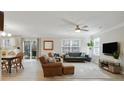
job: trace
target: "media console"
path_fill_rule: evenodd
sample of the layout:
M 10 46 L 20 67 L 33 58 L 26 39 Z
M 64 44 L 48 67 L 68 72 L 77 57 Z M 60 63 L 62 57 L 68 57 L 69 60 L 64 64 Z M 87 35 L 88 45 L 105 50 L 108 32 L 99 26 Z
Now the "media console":
M 106 60 L 99 60 L 99 66 L 105 70 L 106 70 L 112 73 L 117 74 L 121 74 L 121 68 L 120 63 L 116 62 L 114 62 Z

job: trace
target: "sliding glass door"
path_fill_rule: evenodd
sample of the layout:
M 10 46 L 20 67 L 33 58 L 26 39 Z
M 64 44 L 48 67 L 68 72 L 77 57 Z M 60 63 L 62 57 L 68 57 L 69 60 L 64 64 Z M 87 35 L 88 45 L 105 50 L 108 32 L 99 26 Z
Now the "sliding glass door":
M 35 59 L 37 55 L 37 40 L 24 40 L 23 47 L 23 48 L 25 55 L 25 59 Z

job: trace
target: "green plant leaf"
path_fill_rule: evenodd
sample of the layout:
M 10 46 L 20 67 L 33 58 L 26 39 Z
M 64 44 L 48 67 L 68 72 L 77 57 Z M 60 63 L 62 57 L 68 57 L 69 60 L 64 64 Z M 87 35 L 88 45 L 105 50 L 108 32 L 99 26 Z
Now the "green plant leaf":
M 117 51 L 113 53 L 113 57 L 116 59 L 120 59 L 119 58 L 120 53 Z
M 91 39 L 89 43 L 87 43 L 87 46 L 90 48 L 88 49 L 92 49 L 94 45 L 93 41 Z

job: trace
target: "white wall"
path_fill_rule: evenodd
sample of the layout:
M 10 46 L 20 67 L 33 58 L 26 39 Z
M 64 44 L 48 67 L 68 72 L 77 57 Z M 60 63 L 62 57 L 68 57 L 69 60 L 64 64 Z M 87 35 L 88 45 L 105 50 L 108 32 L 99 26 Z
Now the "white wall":
M 41 37 L 41 54 L 48 54 L 48 52 L 55 52 L 60 53 L 61 51 L 61 39 L 53 37 Z M 43 47 L 43 43 L 45 40 L 52 41 L 53 41 L 53 50 L 44 50 Z
M 10 40 L 10 45 L 9 49 L 14 49 L 19 46 L 20 48 L 21 44 L 21 38 L 19 37 L 12 37 L 8 38 L 1 38 L 0 41 L 0 46 L 4 48 L 6 46 L 3 45 L 3 41 L 6 40 Z
M 87 44 L 89 41 L 89 37 L 85 38 L 81 37 L 83 38 L 71 38 L 67 37 L 69 38 L 65 38 L 59 37 L 61 38 L 57 37 L 40 37 L 39 40 L 39 44 L 40 42 L 39 47 L 39 54 L 38 52 L 39 56 L 43 54 L 44 56 L 44 54 L 48 54 L 48 52 L 52 52 L 61 53 L 61 43 L 63 39 L 78 39 L 82 42 L 80 43 L 81 45 L 81 52 L 84 52 L 88 54 L 88 49 Z M 52 51 L 46 50 L 43 49 L 43 41 L 45 40 L 52 40 L 54 44 L 54 47 Z M 23 48 L 22 49 L 23 46 L 23 41 L 26 40 L 27 40 L 27 38 L 25 39 L 26 38 L 17 37 L 13 37 L 14 41 L 13 40 L 14 46 L 15 47 L 20 46 L 22 50 Z M 29 40 L 33 39 L 34 41 L 34 38 L 29 38 Z
M 87 53 L 87 49 L 88 51 L 87 46 L 88 38 L 63 38 L 49 37 L 41 37 L 41 51 L 42 53 L 40 54 L 47 54 L 49 52 L 54 52 L 61 53 L 61 43 L 63 39 L 77 39 L 81 40 L 81 44 L 80 42 L 81 46 L 81 51 Z M 54 49 L 51 51 L 47 50 L 43 50 L 43 41 L 45 40 L 52 40 L 54 43 Z
M 90 40 L 90 38 L 89 37 L 81 39 L 81 51 L 87 54 L 89 54 L 89 49 L 87 45 L 87 44 Z
M 106 32 L 99 34 L 94 35 L 93 38 L 100 37 L 101 44 L 99 45 L 101 45 L 100 48 L 100 59 L 102 57 L 110 59 L 115 59 L 111 56 L 107 56 L 102 53 L 102 45 L 103 43 L 112 42 L 119 42 L 120 44 L 120 59 L 121 65 L 123 68 L 123 72 L 124 70 L 124 27 L 119 27 L 121 28 L 118 28 L 108 32 Z M 98 58 L 97 56 L 96 58 Z
M 89 53 L 88 52 L 87 43 L 89 40 L 88 36 L 87 38 L 63 38 L 59 37 L 61 38 L 57 37 L 40 37 L 39 39 L 38 37 L 39 41 L 39 44 L 40 42 L 39 47 L 39 54 L 38 52 L 39 56 L 43 54 L 48 54 L 48 52 L 52 52 L 61 53 L 61 43 L 63 39 L 78 39 L 82 42 L 80 43 L 81 45 L 81 52 Z M 20 48 L 23 49 L 23 41 L 26 40 L 31 40 L 32 39 L 33 40 L 37 38 L 27 38 L 16 37 L 12 37 L 13 40 L 12 41 L 13 45 L 12 43 L 14 49 L 15 48 L 18 46 L 22 47 Z M 46 50 L 43 49 L 43 41 L 45 40 L 52 40 L 54 44 L 54 47 L 52 51 Z

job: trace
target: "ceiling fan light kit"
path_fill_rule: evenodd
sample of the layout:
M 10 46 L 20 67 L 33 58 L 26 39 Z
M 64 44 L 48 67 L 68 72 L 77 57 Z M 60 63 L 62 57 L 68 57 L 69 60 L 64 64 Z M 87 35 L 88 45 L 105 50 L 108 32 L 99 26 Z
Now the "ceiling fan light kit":
M 81 31 L 78 24 L 75 29 L 75 32 L 80 32 Z
M 80 30 L 75 30 L 75 32 L 80 32 Z

